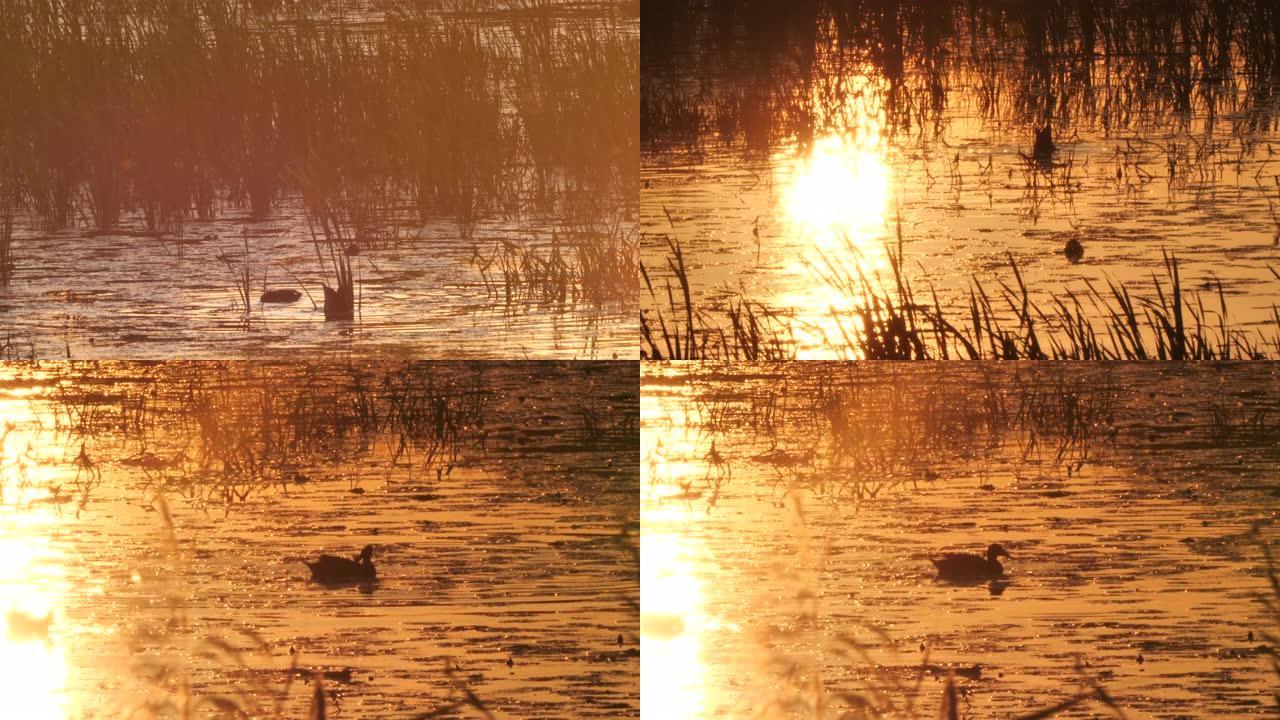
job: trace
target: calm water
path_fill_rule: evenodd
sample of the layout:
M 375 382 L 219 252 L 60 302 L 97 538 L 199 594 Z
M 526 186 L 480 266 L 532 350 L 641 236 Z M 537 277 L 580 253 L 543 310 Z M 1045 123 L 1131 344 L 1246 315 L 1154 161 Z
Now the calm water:
M 170 716 L 186 703 L 208 715 L 210 698 L 226 697 L 259 716 L 304 717 L 312 694 L 311 669 L 339 673 L 325 685 L 331 717 L 375 718 L 422 714 L 460 698 L 446 668 L 499 717 L 620 717 L 638 712 L 635 364 L 295 366 L 130 363 L 106 365 L 7 365 L 1 403 L 5 420 L 0 582 L 8 631 L 0 645 L 5 706 L 25 718 Z M 310 582 L 302 560 L 323 553 L 351 555 L 371 543 L 379 580 L 374 587 L 325 588 Z M 406 419 L 420 412 L 433 419 L 411 431 Z M 459 432 L 435 433 L 435 419 Z M 289 681 L 294 662 L 308 674 Z
M 18 269 L 14 280 L 0 292 L 11 356 L 94 358 L 215 358 L 291 356 L 302 350 L 322 357 L 340 358 L 377 351 L 407 357 L 488 358 L 514 357 L 604 359 L 635 357 L 635 310 L 624 303 L 555 305 L 504 301 L 489 294 L 478 269 L 471 262 L 477 245 L 487 253 L 498 237 L 544 248 L 549 243 L 553 224 L 479 223 L 468 240 L 451 221 L 398 230 L 403 241 L 364 252 L 354 259 L 359 304 L 356 323 L 324 322 L 322 282 L 333 282 L 318 267 L 313 241 L 300 208 L 295 205 L 260 223 L 234 214 L 214 223 L 188 223 L 182 240 L 104 234 L 87 239 L 79 232 L 32 235 L 15 241 Z M 251 268 L 253 309 L 246 320 L 235 284 L 242 262 Z M 265 281 L 267 287 L 306 290 L 299 301 L 289 304 L 259 304 Z M 232 268 L 218 259 L 232 257 Z M 243 250 L 247 231 L 250 251 Z
M 1006 717 L 1062 701 L 1084 677 L 1102 685 L 1132 717 L 1264 717 L 1274 713 L 1275 676 L 1248 632 L 1272 631 L 1258 598 L 1268 591 L 1258 542 L 1277 543 L 1280 369 L 1276 365 L 1166 368 L 1073 365 L 1054 367 L 772 365 L 645 365 L 642 384 L 642 575 L 643 709 L 653 717 L 840 717 L 843 693 L 869 698 L 889 717 L 935 717 L 947 672 L 957 670 L 964 717 Z M 946 551 L 980 551 L 993 541 L 1008 547 L 1007 585 L 952 586 L 938 581 L 928 559 Z M 1084 716 L 1108 716 L 1095 703 Z
M 1034 10 L 1000 12 L 981 2 L 977 14 L 881 17 L 870 7 L 864 17 L 843 17 L 823 2 L 769 15 L 759 3 L 735 12 L 727 4 L 713 3 L 685 23 L 658 24 L 642 55 L 648 125 L 642 169 L 642 259 L 661 289 L 669 277 L 667 236 L 680 240 L 697 306 L 725 326 L 722 310 L 745 297 L 790 321 L 800 357 L 840 357 L 841 327 L 852 327 L 854 299 L 830 278 L 868 275 L 875 287 L 894 287 L 885 246 L 903 239 L 904 272 L 921 302 L 933 305 L 933 289 L 951 323 L 968 324 L 969 289 L 978 282 L 1006 314 L 1000 282 L 1016 288 L 1008 257 L 1016 259 L 1034 301 L 1049 311 L 1067 289 L 1087 298 L 1090 284 L 1106 293 L 1109 279 L 1155 301 L 1152 272 L 1164 277 L 1162 252 L 1178 255 L 1185 289 L 1200 291 L 1216 324 L 1221 281 L 1231 323 L 1248 336 L 1274 333 L 1273 303 L 1279 292 L 1276 206 L 1280 203 L 1274 94 L 1239 47 L 1224 69 L 1185 43 L 1168 56 L 1156 46 L 1169 20 L 1126 17 L 1101 19 L 1089 50 L 1072 9 L 1065 9 L 1061 34 L 1033 35 Z M 1057 151 L 1049 164 L 1031 159 L 1035 127 L 1054 125 Z M 1222 25 L 1241 46 L 1252 10 L 1242 6 Z M 656 298 L 643 294 L 644 310 L 672 316 L 662 289 Z M 1064 258 L 1065 243 L 1074 238 L 1084 244 L 1084 259 L 1076 265 Z M 1082 312 L 1100 326 L 1108 311 L 1085 299 Z M 1173 90 L 1183 69 L 1194 78 L 1185 96 Z M 1192 3 L 1198 23 L 1212 3 Z

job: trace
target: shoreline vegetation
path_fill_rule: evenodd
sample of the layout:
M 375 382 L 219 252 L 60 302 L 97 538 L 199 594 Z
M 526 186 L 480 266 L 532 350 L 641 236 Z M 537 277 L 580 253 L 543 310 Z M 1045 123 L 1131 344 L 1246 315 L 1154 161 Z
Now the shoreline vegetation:
M 558 279 L 582 286 L 557 292 L 596 304 L 637 298 L 620 291 L 619 277 L 634 278 L 638 173 L 637 124 L 638 66 L 635 10 L 619 4 L 567 5 L 541 0 L 517 0 L 491 8 L 463 1 L 374 0 L 354 6 L 324 2 L 264 2 L 260 0 L 119 3 L 102 0 L 17 0 L 0 6 L 0 284 L 11 282 L 21 262 L 15 235 L 85 228 L 85 243 L 98 234 L 124 233 L 182 238 L 184 222 L 223 219 L 252 223 L 286 206 L 302 208 L 326 280 L 325 319 L 351 319 L 358 294 L 351 258 L 402 239 L 403 229 L 435 220 L 453 220 L 466 240 L 478 220 L 543 220 L 555 233 L 570 271 Z
M 755 158 L 780 145 L 806 146 L 829 130 L 842 130 L 850 107 L 878 108 L 883 135 L 904 142 L 933 143 L 946 134 L 944 113 L 959 89 L 972 96 L 964 102 L 986 121 L 1036 129 L 1052 123 L 1055 135 L 1066 137 L 1086 129 L 1124 136 L 1166 122 L 1181 128 L 1222 123 L 1239 135 L 1267 129 L 1275 116 L 1274 85 L 1280 74 L 1280 8 L 1259 0 L 1181 0 L 1164 4 L 1138 0 L 1105 3 L 1059 0 L 1030 4 L 988 0 L 964 3 L 893 2 L 868 0 L 781 5 L 763 0 L 693 2 L 689 0 L 659 0 L 643 4 L 641 132 L 644 149 L 700 153 L 705 144 L 737 146 Z M 1216 151 L 1212 144 L 1157 148 L 1192 172 L 1213 172 L 1200 155 Z M 860 84 L 831 73 L 834 69 L 875 79 Z
M 843 359 L 921 361 L 948 360 L 1164 360 L 1183 361 L 1280 359 L 1280 307 L 1272 303 L 1272 323 L 1244 328 L 1230 322 L 1226 291 L 1219 280 L 1200 291 L 1184 285 L 1176 253 L 1163 252 L 1163 267 L 1151 273 L 1153 293 L 1131 293 L 1123 282 L 1110 280 L 1104 289 L 1084 279 L 1082 289 L 1063 288 L 1058 294 L 1033 293 L 1025 282 L 1016 259 L 1008 257 L 1009 274 L 992 289 L 975 276 L 970 279 L 966 308 L 943 307 L 928 277 L 925 291 L 917 291 L 904 267 L 903 241 L 899 224 L 896 244 L 885 244 L 890 271 L 887 278 L 827 257 L 809 268 L 819 282 L 840 292 L 850 303 L 844 310 L 831 307 L 824 318 L 836 330 L 805 324 L 821 338 L 820 349 Z M 722 306 L 696 305 L 684 253 L 677 238 L 663 235 L 668 247 L 667 277 L 654 274 L 641 262 L 641 273 L 650 306 L 640 311 L 643 360 L 794 360 L 800 352 L 796 332 L 800 323 L 786 312 L 737 293 Z

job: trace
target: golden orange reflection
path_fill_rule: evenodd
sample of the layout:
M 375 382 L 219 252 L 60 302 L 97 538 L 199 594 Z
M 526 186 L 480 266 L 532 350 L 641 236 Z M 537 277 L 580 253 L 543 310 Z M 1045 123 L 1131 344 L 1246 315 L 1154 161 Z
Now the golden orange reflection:
M 4 716 L 40 720 L 68 718 L 68 663 L 57 633 L 58 620 L 64 616 L 65 584 L 64 563 L 50 539 L 57 533 L 59 514 L 39 502 L 49 493 L 46 488 L 52 464 L 41 461 L 48 456 L 61 453 L 61 448 L 44 447 L 35 436 L 20 429 L 40 425 L 25 397 L 35 389 L 12 389 L 0 403 L 0 417 L 4 418 L 3 445 L 0 449 L 0 626 L 0 695 Z
M 710 684 L 706 676 L 704 635 L 709 629 L 705 612 L 706 588 L 693 569 L 699 564 L 691 558 L 699 553 L 698 546 L 675 533 L 645 527 L 642 532 L 641 549 L 641 633 L 642 641 L 641 714 L 647 718 L 702 717 L 707 714 L 707 692 Z
M 793 231 L 806 234 L 823 249 L 838 250 L 846 238 L 859 247 L 868 248 L 868 243 L 882 236 L 890 194 L 891 171 L 881 152 L 879 135 L 859 133 L 855 134 L 832 134 L 821 138 L 805 153 L 793 159 L 788 170 L 789 183 L 785 190 L 783 205 L 787 220 Z
M 44 720 L 67 717 L 68 666 L 62 648 L 55 640 L 53 629 L 59 615 L 59 588 L 49 587 L 48 547 L 39 534 L 44 528 L 23 529 L 11 523 L 0 538 L 0 585 L 3 589 L 3 606 L 0 610 L 0 624 L 4 624 L 4 632 L 0 639 L 0 693 L 8 716 Z M 29 529 L 31 536 L 23 536 Z
M 781 188 L 780 218 L 786 235 L 803 250 L 787 262 L 787 272 L 806 278 L 805 282 L 787 284 L 788 290 L 772 299 L 774 306 L 797 309 L 793 329 L 800 348 L 841 346 L 852 316 L 851 309 L 861 297 L 864 280 L 878 287 L 889 269 L 886 245 L 893 179 L 884 132 L 884 108 L 879 104 L 880 92 L 870 92 L 873 76 L 854 74 L 843 81 L 853 91 L 840 94 L 841 100 L 832 104 L 821 87 L 815 87 L 813 100 L 817 127 L 827 128 L 811 145 L 791 151 L 792 157 L 775 157 L 776 181 Z M 802 351 L 802 358 L 833 357 L 828 353 L 813 355 Z
M 641 433 L 642 532 L 641 537 L 641 715 L 646 718 L 705 717 L 711 701 L 707 695 L 712 685 L 707 676 L 705 658 L 707 634 L 715 629 L 706 607 L 708 578 L 702 575 L 707 569 L 706 548 L 687 531 L 691 523 L 697 523 L 701 515 L 691 503 L 681 502 L 680 493 L 689 493 L 689 480 L 696 476 L 697 443 L 685 441 L 667 430 L 675 420 L 665 416 L 664 404 L 653 398 L 644 398 L 641 405 L 642 425 L 647 421 L 649 428 Z M 654 430 L 655 425 L 664 426 L 664 430 Z

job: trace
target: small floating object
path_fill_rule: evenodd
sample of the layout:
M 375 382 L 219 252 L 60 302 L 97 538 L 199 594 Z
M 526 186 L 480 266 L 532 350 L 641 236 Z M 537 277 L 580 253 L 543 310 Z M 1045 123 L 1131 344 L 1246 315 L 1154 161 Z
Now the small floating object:
M 322 555 L 316 562 L 302 561 L 309 567 L 313 581 L 329 584 L 371 583 L 376 580 L 376 571 L 371 559 L 374 547 L 368 544 L 358 555 L 351 559 L 329 555 Z
M 624 645 L 624 639 L 622 634 L 621 633 L 617 635 L 616 644 L 620 647 Z
M 1034 159 L 1040 162 L 1049 162 L 1056 150 L 1056 146 L 1053 141 L 1052 130 L 1051 125 L 1046 124 L 1046 126 L 1036 130 L 1035 139 L 1033 147 L 1033 155 Z
M 322 675 L 325 680 L 351 684 L 353 678 L 351 668 L 343 668 L 339 670 L 329 670 L 323 671 Z
M 508 660 L 507 658 L 506 664 L 508 668 L 512 668 L 514 666 L 514 662 L 512 656 L 509 655 Z
M 935 676 L 953 675 L 959 677 L 974 680 L 980 680 L 982 676 L 982 670 L 981 666 L 976 664 L 971 666 L 953 666 L 929 664 L 925 666 L 925 669 Z
M 1247 636 L 1247 642 L 1251 643 L 1254 642 L 1254 634 L 1252 630 L 1249 630 Z
M 942 579 L 953 582 L 974 582 L 998 579 L 1004 576 L 1004 570 L 997 558 L 1002 557 L 1012 557 L 1000 544 L 991 544 L 988 549 L 985 558 L 979 555 L 964 553 L 946 553 L 939 559 L 931 559 Z
M 295 289 L 287 288 L 279 288 L 266 291 L 260 297 L 260 303 L 290 303 L 298 301 L 303 296 L 301 292 Z
M 1143 654 L 1139 653 L 1136 659 L 1138 664 L 1140 665 L 1144 664 L 1145 660 Z
M 202 241 L 207 242 L 214 241 L 218 239 L 218 235 L 210 233 L 206 234 L 202 237 Z
M 1065 257 L 1072 263 L 1077 263 L 1084 257 L 1084 249 L 1082 244 L 1079 239 L 1072 237 L 1066 243 L 1063 252 Z

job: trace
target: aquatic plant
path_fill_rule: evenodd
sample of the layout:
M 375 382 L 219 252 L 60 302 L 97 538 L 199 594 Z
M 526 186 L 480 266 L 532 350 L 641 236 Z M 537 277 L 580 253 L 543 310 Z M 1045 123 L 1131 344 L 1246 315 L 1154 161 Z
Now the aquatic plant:
M 1234 3 L 1210 0 L 1154 6 L 1138 2 L 1088 3 L 1060 0 L 1020 8 L 990 1 L 950 4 L 823 1 L 779 8 L 761 0 L 747 2 L 662 0 L 643 6 L 641 129 L 645 147 L 697 151 L 712 139 L 755 153 L 787 143 L 807 144 L 848 101 L 871 93 L 890 135 L 922 139 L 941 136 L 948 90 L 962 86 L 974 88 L 974 108 L 984 119 L 1018 123 L 1029 129 L 1095 126 L 1113 133 L 1141 127 L 1157 116 L 1185 125 L 1193 114 L 1212 124 L 1229 119 L 1228 106 L 1244 111 L 1253 126 L 1273 112 L 1264 90 L 1276 73 L 1280 44 L 1275 7 L 1257 0 Z M 867 87 L 822 79 L 830 67 L 855 68 L 886 82 Z M 812 87 L 823 92 L 789 92 L 788 87 Z M 1209 168 L 1200 163 L 1185 169 L 1195 173 Z
M 831 308 L 827 316 L 836 332 L 820 327 L 812 328 L 821 351 L 849 359 L 896 360 L 1223 360 L 1272 358 L 1280 344 L 1280 310 L 1276 314 L 1274 327 L 1247 329 L 1231 325 L 1222 283 L 1214 283 L 1217 307 L 1206 307 L 1204 295 L 1183 285 L 1177 255 L 1164 253 L 1164 278 L 1152 273 L 1153 296 L 1136 295 L 1120 281 L 1109 280 L 1106 293 L 1087 281 L 1083 292 L 1067 287 L 1043 308 L 1025 282 L 1015 257 L 1007 256 L 1013 284 L 1000 280 L 998 291 L 991 291 L 975 276 L 971 279 L 967 308 L 943 307 L 934 290 L 927 302 L 918 299 L 905 270 L 901 234 L 896 244 L 884 247 L 892 277 L 869 274 L 854 260 L 861 255 L 849 245 L 843 255 L 823 251 L 809 266 L 815 278 L 847 300 L 846 309 Z M 668 271 L 679 285 L 679 294 L 666 285 L 667 316 L 658 308 L 662 298 L 642 263 L 642 276 L 650 293 L 651 308 L 641 310 L 642 357 L 649 359 L 761 359 L 762 346 L 771 358 L 795 357 L 799 349 L 789 327 L 778 324 L 744 333 L 742 307 L 755 306 L 752 316 L 779 317 L 786 313 L 740 296 L 723 308 L 695 308 L 684 255 L 677 240 L 668 237 Z
M 139 217 L 151 233 L 171 232 L 190 216 L 209 221 L 228 207 L 246 207 L 255 219 L 300 196 L 326 245 L 321 262 L 329 278 L 328 317 L 350 318 L 358 299 L 346 248 L 367 249 L 363 230 L 376 221 L 388 229 L 414 208 L 419 221 L 449 216 L 466 228 L 483 218 L 566 217 L 604 229 L 620 211 L 634 221 L 637 178 L 636 118 L 638 29 L 622 8 L 607 6 L 585 12 L 533 0 L 496 13 L 480 13 L 464 2 L 426 3 L 402 0 L 376 4 L 357 22 L 339 5 L 324 3 L 194 3 L 18 0 L 0 10 L 0 256 L 0 271 L 11 267 L 9 218 L 53 230 L 86 220 L 102 232 Z M 606 242 L 582 245 L 605 260 L 620 244 L 628 260 L 630 232 L 614 232 Z M 603 285 L 607 279 L 584 264 L 583 279 Z

